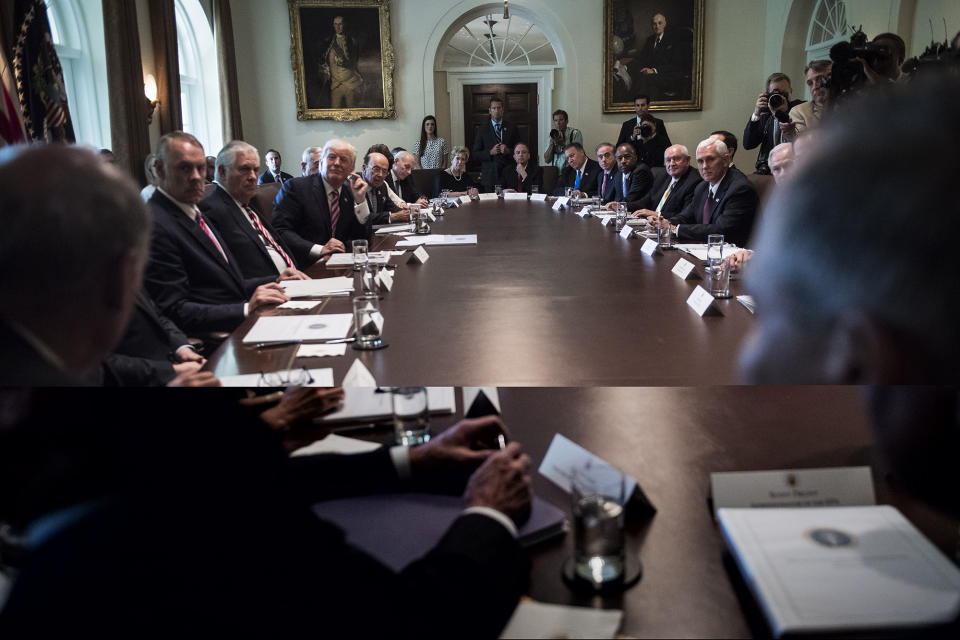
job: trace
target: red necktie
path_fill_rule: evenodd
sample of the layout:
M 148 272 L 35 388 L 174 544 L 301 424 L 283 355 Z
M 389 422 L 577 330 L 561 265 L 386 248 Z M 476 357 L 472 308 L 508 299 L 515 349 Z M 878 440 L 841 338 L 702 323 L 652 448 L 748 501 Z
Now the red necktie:
M 336 229 L 340 214 L 339 195 L 339 190 L 334 190 L 330 195 L 331 200 L 330 205 L 331 229 L 331 237 L 335 236 Z
M 202 215 L 198 209 L 194 209 L 196 219 L 201 229 L 215 246 L 225 261 L 229 262 L 220 244 L 207 225 Z
M 250 207 L 244 207 L 244 208 L 254 226 L 261 236 L 266 239 L 273 248 L 281 255 L 288 267 L 294 267 L 292 261 L 276 241 L 272 237 L 266 229 L 262 225 L 255 213 Z
M 600 192 L 600 198 L 603 199 L 605 194 L 608 176 L 608 172 L 604 172 L 604 176 Z
M 705 202 L 703 210 L 703 224 L 709 224 L 710 216 L 710 207 L 712 200 L 712 198 L 709 187 L 707 191 L 707 196 Z

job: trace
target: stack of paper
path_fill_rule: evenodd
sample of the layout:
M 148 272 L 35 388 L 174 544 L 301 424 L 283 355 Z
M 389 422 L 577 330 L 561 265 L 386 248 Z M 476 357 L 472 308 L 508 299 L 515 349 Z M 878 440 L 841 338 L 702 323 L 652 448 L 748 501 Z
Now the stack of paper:
M 316 422 L 373 421 L 393 418 L 392 400 L 390 390 L 371 387 L 357 387 L 351 386 L 344 388 L 344 404 L 342 409 L 317 419 Z M 455 412 L 456 408 L 455 396 L 453 387 L 427 387 L 427 401 L 429 412 L 433 414 L 449 414 Z
M 455 235 L 449 235 L 429 234 L 431 235 L 415 236 L 408 237 L 397 243 L 396 247 L 412 247 L 423 244 L 432 246 L 449 245 L 472 245 L 477 244 L 477 234 Z
M 312 297 L 334 295 L 346 295 L 354 290 L 353 278 L 348 276 L 305 280 L 287 280 L 279 283 L 290 298 Z M 350 264 L 352 265 L 352 254 L 346 254 L 351 256 Z
M 676 244 L 675 247 L 680 250 L 685 252 L 703 261 L 707 260 L 707 244 Z M 723 255 L 726 256 L 735 252 L 738 248 L 736 245 L 727 243 L 723 248 Z
M 299 376 L 303 376 L 303 369 L 297 369 L 267 372 L 266 378 L 261 373 L 219 377 L 219 381 L 223 387 L 234 387 L 253 388 L 269 386 L 290 386 L 283 381 L 298 382 L 298 386 L 321 387 L 334 387 L 333 371 L 330 367 L 321 369 L 311 369 L 307 370 L 312 382 L 300 383 Z M 274 385 L 273 378 L 279 381 L 279 385 Z
M 913 629 L 921 626 L 955 621 L 960 613 L 960 571 L 893 507 L 888 506 L 755 509 L 719 509 L 718 516 L 726 541 L 745 579 L 764 611 L 775 637 L 798 633 L 843 633 Z
M 353 314 L 339 314 L 274 316 L 261 316 L 243 339 L 243 344 L 297 341 L 303 342 L 328 340 L 348 337 L 353 321 Z
M 540 603 L 529 600 L 522 600 L 501 635 L 500 639 L 538 639 L 561 638 L 575 639 L 584 638 L 614 638 L 621 623 L 622 611 L 617 609 L 600 609 Z

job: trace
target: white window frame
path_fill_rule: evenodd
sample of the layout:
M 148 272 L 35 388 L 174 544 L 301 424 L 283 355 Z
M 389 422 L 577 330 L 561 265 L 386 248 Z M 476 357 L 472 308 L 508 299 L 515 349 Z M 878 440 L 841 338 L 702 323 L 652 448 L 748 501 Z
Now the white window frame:
M 198 0 L 175 0 L 179 66 L 181 89 L 181 108 L 184 130 L 198 138 L 203 145 L 207 155 L 216 155 L 224 145 L 224 135 L 222 125 L 220 89 L 217 52 L 211 26 Z

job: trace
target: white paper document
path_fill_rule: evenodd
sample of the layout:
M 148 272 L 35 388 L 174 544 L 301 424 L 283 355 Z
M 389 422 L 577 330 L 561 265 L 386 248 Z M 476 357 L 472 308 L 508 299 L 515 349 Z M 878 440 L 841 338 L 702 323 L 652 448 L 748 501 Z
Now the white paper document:
M 261 316 L 243 339 L 243 344 L 294 341 L 305 342 L 344 338 L 349 335 L 353 321 L 353 314 L 339 314 L 274 316 Z
M 500 637 L 505 640 L 526 638 L 533 639 L 564 638 L 576 639 L 595 638 L 614 638 L 622 620 L 622 611 L 615 609 L 600 609 L 540 603 L 523 599 L 519 604 Z
M 346 344 L 311 344 L 307 345 L 301 345 L 297 353 L 297 358 L 316 357 L 320 357 L 341 356 L 345 355 L 347 346 Z
M 376 235 L 382 235 L 391 234 L 399 232 L 413 232 L 413 225 L 409 223 L 405 223 L 403 224 L 397 224 L 385 226 L 375 231 Z
M 339 294 L 343 295 L 354 290 L 353 278 L 348 276 L 340 276 L 328 278 L 304 280 L 287 280 L 279 283 L 290 298 L 311 297 Z M 350 256 L 350 265 L 352 265 L 352 254 L 341 254 Z
M 276 308 L 281 309 L 310 310 L 318 306 L 324 301 L 318 300 L 308 300 L 304 301 L 296 300 L 291 300 L 281 304 Z
M 870 466 L 846 467 L 710 473 L 711 493 L 715 510 L 722 508 L 809 507 L 867 506 L 876 504 L 874 488 Z
M 289 455 L 293 456 L 297 456 L 323 454 L 349 454 L 362 453 L 378 449 L 383 445 L 377 443 L 341 436 L 337 434 L 329 434 L 324 438 L 313 443 L 295 450 Z
M 717 516 L 728 545 L 746 581 L 765 612 L 775 638 L 788 633 L 828 633 L 900 630 L 955 620 L 960 610 L 960 571 L 893 507 L 885 506 L 769 509 L 721 509 Z
M 538 471 L 542 475 L 567 492 L 571 492 L 571 481 L 573 470 L 586 468 L 587 464 L 594 468 L 613 468 L 609 463 L 560 434 L 556 434 L 551 443 Z M 626 475 L 626 493 L 629 497 L 636 485 L 636 480 Z
M 333 253 L 330 257 L 326 264 L 327 267 L 332 268 L 352 267 L 354 263 L 354 258 L 353 253 Z M 381 252 L 368 252 L 368 259 L 370 264 L 377 265 L 383 265 L 387 264 L 391 256 L 404 253 L 400 252 L 383 251 Z
M 373 421 L 393 418 L 392 399 L 390 389 L 380 389 L 376 387 L 364 386 L 344 386 L 344 407 L 340 410 L 321 417 L 315 422 Z M 450 414 L 456 412 L 456 401 L 453 387 L 427 387 L 427 401 L 429 412 L 433 414 Z
M 420 245 L 436 246 L 447 245 L 473 245 L 477 244 L 477 234 L 453 235 L 430 234 L 422 236 L 409 237 L 397 243 L 396 247 L 414 247 Z
M 703 261 L 707 260 L 707 244 L 676 244 L 675 248 L 685 252 Z M 737 245 L 726 243 L 723 248 L 723 255 L 726 256 L 731 254 L 737 250 Z
M 253 388 L 271 386 L 260 373 L 219 377 L 220 382 L 223 387 L 236 387 Z M 334 387 L 333 369 L 328 368 L 320 369 L 307 369 L 312 381 L 298 386 L 321 387 Z M 295 369 L 271 372 L 267 375 L 277 376 L 279 380 L 291 380 L 302 374 L 302 369 Z

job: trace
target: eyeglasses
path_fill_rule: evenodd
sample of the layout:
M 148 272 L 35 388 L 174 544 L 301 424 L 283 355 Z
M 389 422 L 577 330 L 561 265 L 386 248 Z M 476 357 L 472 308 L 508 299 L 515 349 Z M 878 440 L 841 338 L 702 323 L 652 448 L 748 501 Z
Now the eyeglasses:
M 306 368 L 271 372 L 265 373 L 261 371 L 257 384 L 258 387 L 276 387 L 299 386 L 305 386 L 313 383 L 314 379 Z

